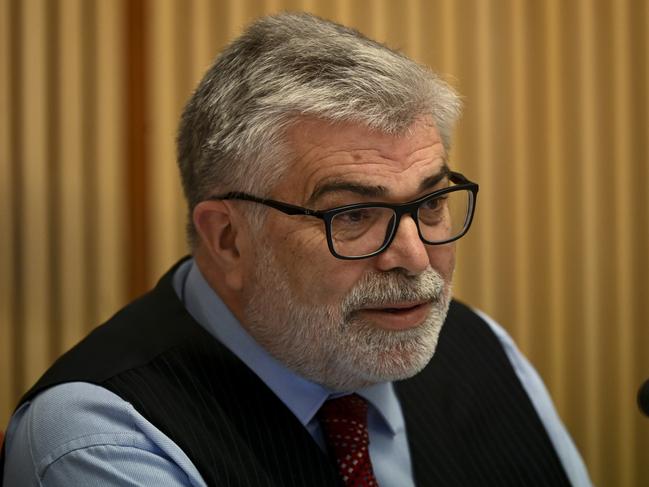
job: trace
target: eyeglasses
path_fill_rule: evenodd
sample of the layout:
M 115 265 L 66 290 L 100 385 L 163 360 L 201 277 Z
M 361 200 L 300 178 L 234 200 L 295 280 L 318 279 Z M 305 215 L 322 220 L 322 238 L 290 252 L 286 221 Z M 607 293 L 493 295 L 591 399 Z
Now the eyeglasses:
M 253 202 L 265 205 L 289 215 L 304 215 L 318 218 L 324 221 L 329 249 L 334 256 L 341 259 L 354 260 L 372 257 L 386 250 L 392 242 L 397 232 L 403 214 L 409 214 L 416 223 L 420 239 L 426 244 L 433 245 L 447 244 L 460 238 L 467 233 L 473 218 L 479 186 L 458 172 L 448 171 L 448 178 L 454 185 L 433 192 L 412 201 L 400 204 L 393 204 L 378 202 L 351 204 L 320 211 L 306 208 L 270 199 L 259 198 L 245 193 L 233 192 L 220 196 L 210 196 L 208 200 L 240 200 Z

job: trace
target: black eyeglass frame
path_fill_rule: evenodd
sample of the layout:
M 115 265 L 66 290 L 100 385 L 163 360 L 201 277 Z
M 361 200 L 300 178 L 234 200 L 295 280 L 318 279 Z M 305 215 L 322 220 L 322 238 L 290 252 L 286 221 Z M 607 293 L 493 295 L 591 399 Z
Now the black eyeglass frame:
M 350 204 L 325 210 L 314 210 L 270 199 L 261 198 L 241 192 L 231 192 L 224 195 L 214 195 L 207 198 L 207 200 L 240 200 L 253 202 L 265 205 L 280 211 L 288 215 L 298 215 L 311 216 L 324 220 L 328 246 L 334 257 L 345 260 L 358 260 L 375 256 L 385 251 L 391 244 L 397 234 L 401 218 L 405 214 L 410 214 L 417 227 L 418 233 L 421 241 L 428 245 L 441 245 L 450 243 L 459 239 L 467 233 L 471 225 L 474 216 L 479 185 L 469 180 L 462 174 L 452 171 L 448 171 L 448 179 L 456 185 L 435 191 L 409 202 L 394 204 L 382 202 L 371 202 Z M 334 247 L 331 231 L 333 218 L 340 213 L 354 209 L 373 208 L 373 207 L 393 209 L 396 216 L 396 221 L 393 226 L 391 235 L 386 238 L 382 246 L 374 252 L 359 256 L 346 256 L 338 254 Z M 468 190 L 471 196 L 469 210 L 462 231 L 452 238 L 438 242 L 431 242 L 425 239 L 420 228 L 417 213 L 421 205 L 426 201 L 443 195 L 462 190 Z

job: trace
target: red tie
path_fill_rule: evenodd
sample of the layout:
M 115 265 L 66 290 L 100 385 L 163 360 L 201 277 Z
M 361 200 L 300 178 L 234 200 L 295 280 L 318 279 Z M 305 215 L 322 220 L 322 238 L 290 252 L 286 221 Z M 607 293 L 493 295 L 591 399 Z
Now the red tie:
M 346 487 L 378 487 L 372 468 L 369 452 L 369 438 L 367 426 L 367 414 L 368 406 L 366 400 L 355 394 L 326 401 L 319 411 L 318 415 L 330 453 L 335 457 L 338 469 Z

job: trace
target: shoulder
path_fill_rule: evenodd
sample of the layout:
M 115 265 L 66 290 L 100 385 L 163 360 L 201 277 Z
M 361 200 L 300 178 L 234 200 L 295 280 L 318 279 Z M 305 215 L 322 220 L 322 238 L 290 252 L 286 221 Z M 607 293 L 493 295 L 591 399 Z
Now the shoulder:
M 505 350 L 511 349 L 519 353 L 517 346 L 512 338 L 502 325 L 501 325 L 490 316 L 481 310 L 473 307 L 472 311 L 486 323 L 497 338 Z
M 584 462 L 571 437 L 560 418 L 549 393 L 542 379 L 534 367 L 518 348 L 515 342 L 502 325 L 481 310 L 475 309 L 471 312 L 478 316 L 489 328 L 498 340 L 518 379 L 530 400 L 544 427 L 573 485 L 587 486 L 591 484 Z
M 58 384 L 75 381 L 96 384 L 105 384 L 107 380 L 125 371 L 144 366 L 171 349 L 215 341 L 188 313 L 178 298 L 171 284 L 174 268 L 162 277 L 154 289 L 124 307 L 106 322 L 97 327 L 77 344 L 58 358 L 36 383 L 23 397 L 20 402 L 29 401 L 41 392 Z
M 528 394 L 531 398 L 537 410 L 541 408 L 538 403 L 540 398 L 544 402 L 549 401 L 549 394 L 540 376 L 534 367 L 522 353 L 509 333 L 494 319 L 484 312 L 478 309 L 473 309 L 473 311 L 489 328 L 498 341 L 505 353 L 519 380 Z
M 449 308 L 447 320 L 447 324 L 452 324 L 451 328 L 457 329 L 461 328 L 463 332 L 469 332 L 472 334 L 479 331 L 484 335 L 492 337 L 496 339 L 499 346 L 502 348 L 510 362 L 516 362 L 521 354 L 514 341 L 505 328 L 490 316 L 479 309 L 471 307 L 455 299 L 453 299 Z
M 198 473 L 182 451 L 162 433 L 137 413 L 132 406 L 108 390 L 93 384 L 81 382 L 71 382 L 52 387 L 42 392 L 17 410 L 7 431 L 5 479 L 6 485 L 26 485 L 25 479 L 30 479 L 29 485 L 39 485 L 46 477 L 54 485 L 59 485 L 55 479 L 63 479 L 67 477 L 69 482 L 88 482 L 103 471 L 119 469 L 124 479 L 139 475 L 142 480 L 163 474 L 180 481 L 169 485 L 192 485 L 189 479 L 201 480 Z
M 547 391 L 541 379 L 535 369 L 532 365 L 521 352 L 513 339 L 506 329 L 493 318 L 481 310 L 475 308 L 471 308 L 463 304 L 454 301 L 455 308 L 459 307 L 463 316 L 474 316 L 473 320 L 478 320 L 483 326 L 497 341 L 499 345 L 527 393 L 531 396 L 548 396 Z

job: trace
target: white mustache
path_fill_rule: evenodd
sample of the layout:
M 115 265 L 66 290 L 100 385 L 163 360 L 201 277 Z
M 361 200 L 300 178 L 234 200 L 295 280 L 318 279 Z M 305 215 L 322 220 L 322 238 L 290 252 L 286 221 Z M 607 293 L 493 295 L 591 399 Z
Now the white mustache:
M 415 276 L 408 276 L 402 271 L 393 271 L 382 273 L 368 274 L 352 288 L 343 301 L 342 309 L 345 316 L 364 308 L 371 308 L 384 306 L 401 302 L 435 302 L 442 299 L 445 283 L 440 274 L 431 268 Z

